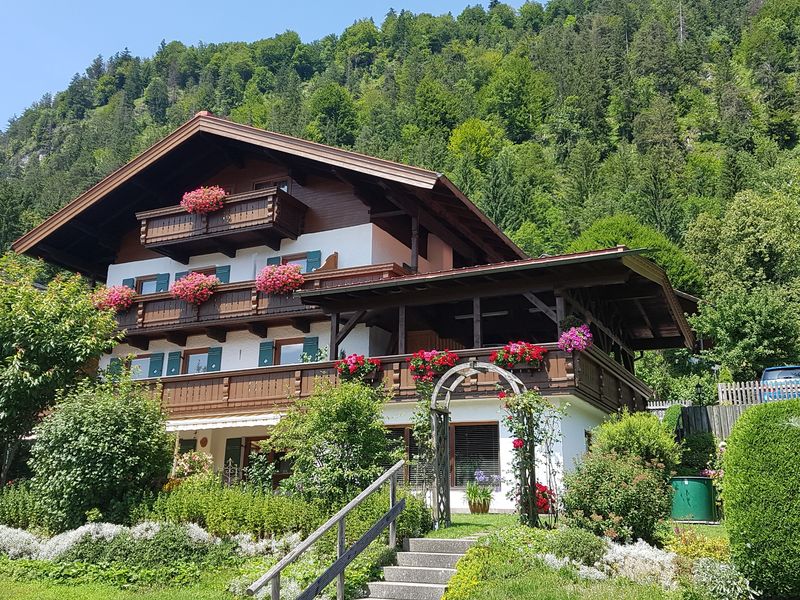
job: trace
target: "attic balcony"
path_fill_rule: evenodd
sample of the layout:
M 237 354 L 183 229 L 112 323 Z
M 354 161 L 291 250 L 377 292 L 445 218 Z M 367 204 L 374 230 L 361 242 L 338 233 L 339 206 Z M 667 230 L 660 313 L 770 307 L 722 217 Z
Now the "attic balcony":
M 158 391 L 162 404 L 171 418 L 284 411 L 295 399 L 312 395 L 316 381 L 336 379 L 335 362 L 326 362 L 281 365 L 243 370 L 163 377 Z M 645 384 L 598 349 L 591 348 L 584 352 L 569 353 L 559 350 L 556 344 L 543 344 L 548 350 L 541 370 L 520 370 L 516 373 L 529 389 L 536 387 L 545 397 L 576 396 L 605 411 L 614 411 L 624 406 L 632 410 L 643 410 L 653 393 Z M 408 354 L 380 357 L 382 368 L 377 384 L 382 385 L 394 402 L 415 402 L 416 388 L 408 366 Z M 452 398 L 496 398 L 498 377 L 492 372 L 473 375 Z M 458 350 L 461 361 L 470 360 L 487 361 L 492 348 Z
M 282 239 L 296 239 L 302 231 L 307 206 L 280 188 L 272 187 L 226 196 L 222 209 L 206 214 L 191 214 L 179 205 L 136 213 L 141 225 L 140 240 L 142 246 L 186 264 L 190 256 L 218 252 L 235 258 L 236 249 L 265 244 L 278 251 Z
M 268 326 L 291 325 L 307 333 L 311 322 L 329 320 L 320 308 L 303 304 L 297 295 L 273 296 L 257 291 L 254 280 L 221 284 L 209 301 L 198 306 L 173 298 L 169 292 L 138 295 L 130 309 L 117 315 L 119 330 L 125 330 L 126 342 L 135 347 L 146 350 L 151 339 L 166 339 L 179 345 L 185 345 L 187 335 L 204 334 L 223 343 L 229 330 L 246 330 L 265 338 Z M 341 269 L 322 269 L 306 274 L 303 289 L 310 290 L 352 284 L 374 282 L 409 274 L 407 270 L 393 262 Z

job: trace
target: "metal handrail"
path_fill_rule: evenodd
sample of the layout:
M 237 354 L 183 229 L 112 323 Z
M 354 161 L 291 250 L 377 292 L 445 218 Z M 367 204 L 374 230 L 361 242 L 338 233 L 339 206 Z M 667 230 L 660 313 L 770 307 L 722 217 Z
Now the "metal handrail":
M 252 596 L 271 581 L 271 600 L 280 600 L 280 574 L 288 566 L 294 562 L 311 546 L 336 524 L 338 526 L 337 545 L 337 559 L 299 598 L 312 598 L 334 578 L 338 578 L 337 585 L 337 599 L 342 600 L 344 596 L 344 569 L 389 523 L 389 548 L 396 547 L 396 518 L 405 506 L 405 498 L 396 504 L 397 475 L 404 465 L 406 460 L 400 460 L 379 477 L 296 547 L 288 553 L 265 574 L 247 588 L 247 594 Z M 388 480 L 390 484 L 389 511 L 358 541 L 349 550 L 345 550 L 345 517 L 364 500 L 380 488 Z

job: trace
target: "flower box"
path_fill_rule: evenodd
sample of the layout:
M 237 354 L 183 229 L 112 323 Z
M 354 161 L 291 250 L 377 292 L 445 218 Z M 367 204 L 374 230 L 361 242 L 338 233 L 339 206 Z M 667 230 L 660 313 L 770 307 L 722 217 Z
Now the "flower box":
M 367 358 L 363 355 L 354 353 L 338 361 L 335 366 L 340 379 L 346 381 L 352 381 L 357 380 L 367 382 L 374 382 L 381 368 L 381 362 L 377 359 L 371 358 Z
M 409 369 L 412 374 L 414 381 L 428 382 L 432 382 L 435 377 L 444 373 L 455 365 L 459 358 L 457 354 L 448 350 L 439 351 L 440 350 L 419 350 L 406 360 L 409 362 Z
M 225 190 L 218 186 L 211 186 L 209 187 L 201 187 L 185 193 L 180 201 L 180 205 L 188 212 L 194 214 L 207 214 L 218 210 L 223 207 L 226 194 Z
M 520 341 L 507 343 L 502 349 L 491 352 L 489 359 L 494 365 L 508 369 L 537 369 L 541 367 L 544 355 L 548 351 L 543 347 L 528 342 Z
M 97 309 L 104 310 L 113 310 L 117 312 L 123 312 L 128 310 L 132 306 L 136 291 L 129 287 L 121 285 L 118 286 L 101 287 L 92 294 L 92 299 L 93 304 Z
M 213 295 L 220 283 L 219 279 L 213 275 L 207 275 L 197 272 L 192 272 L 177 281 L 171 286 L 170 291 L 173 297 L 194 305 L 199 305 L 207 301 Z
M 261 270 L 256 278 L 256 287 L 258 291 L 272 295 L 287 295 L 292 293 L 303 285 L 304 281 L 300 266 L 296 264 L 281 264 L 279 265 L 268 265 Z

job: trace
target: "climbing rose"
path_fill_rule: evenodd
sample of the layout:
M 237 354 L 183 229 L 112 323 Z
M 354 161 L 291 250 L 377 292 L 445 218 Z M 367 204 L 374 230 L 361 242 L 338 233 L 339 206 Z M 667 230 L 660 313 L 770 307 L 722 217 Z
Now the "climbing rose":
M 524 446 L 524 442 L 525 441 L 520 438 L 515 438 L 513 441 L 513 446 L 515 449 L 519 449 L 523 447 Z

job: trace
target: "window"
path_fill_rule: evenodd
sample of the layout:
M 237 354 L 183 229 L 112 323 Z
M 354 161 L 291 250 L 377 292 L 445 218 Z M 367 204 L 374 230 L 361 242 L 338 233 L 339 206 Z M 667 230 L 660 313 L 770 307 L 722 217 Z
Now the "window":
M 206 267 L 202 268 L 194 268 L 189 272 L 201 273 L 199 274 L 208 275 L 216 275 L 216 267 Z
M 292 339 L 280 340 L 275 342 L 275 359 L 274 364 L 295 364 L 302 363 L 302 356 L 304 349 L 304 338 L 294 338 Z
M 301 254 L 298 254 L 281 257 L 281 263 L 289 265 L 299 265 L 301 269 L 301 273 L 306 273 L 309 271 L 308 264 L 308 255 L 305 253 Z
M 184 351 L 182 374 L 190 374 L 203 373 L 208 371 L 208 348 L 202 349 L 188 350 Z
M 130 363 L 131 379 L 143 379 L 149 377 L 150 365 L 150 355 L 141 355 L 131 359 Z
M 178 450 L 179 454 L 183 454 L 187 452 L 196 451 L 197 440 L 193 438 L 189 439 L 179 439 L 179 446 Z
M 497 423 L 489 424 L 465 425 L 452 425 L 451 430 L 452 446 L 454 450 L 454 460 L 455 464 L 452 482 L 457 487 L 465 486 L 468 482 L 473 480 L 475 471 L 480 470 L 489 476 L 500 475 L 499 446 L 499 432 Z
M 158 287 L 157 278 L 156 274 L 151 276 L 142 277 L 136 278 L 136 289 L 137 293 L 142 294 L 151 294 L 156 292 Z
M 282 179 L 280 180 L 268 180 L 255 182 L 253 185 L 253 189 L 256 190 L 265 189 L 275 187 L 283 191 L 288 193 L 289 189 L 289 183 L 288 179 Z

